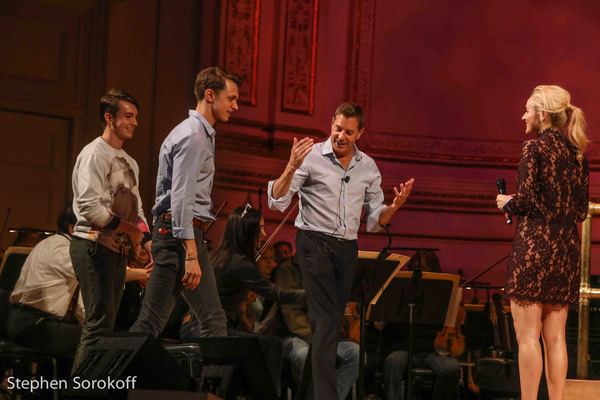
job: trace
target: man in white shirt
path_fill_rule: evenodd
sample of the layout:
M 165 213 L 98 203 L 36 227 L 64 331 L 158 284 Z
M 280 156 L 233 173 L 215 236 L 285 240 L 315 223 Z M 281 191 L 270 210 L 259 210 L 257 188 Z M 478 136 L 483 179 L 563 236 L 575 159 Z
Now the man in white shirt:
M 124 142 L 133 138 L 137 126 L 138 104 L 136 99 L 122 89 L 111 89 L 100 101 L 100 113 L 104 126 L 102 134 L 82 149 L 75 162 L 72 178 L 73 196 L 73 209 L 77 218 L 70 249 L 71 260 L 79 283 L 86 312 L 82 333 L 73 368 L 74 373 L 84 360 L 89 350 L 101 336 L 113 330 L 125 279 L 127 257 L 144 262 L 150 257 L 151 240 L 139 193 L 139 167 L 135 160 L 123 150 Z
M 7 334 L 12 341 L 48 354 L 62 357 L 71 361 L 66 361 L 65 371 L 69 370 L 81 336 L 81 325 L 84 320 L 85 312 L 82 298 L 70 257 L 69 250 L 76 218 L 70 205 L 58 216 L 58 233 L 47 238 L 36 245 L 26 259 L 14 288 L 10 297 L 10 308 L 7 326 Z M 149 269 L 128 269 L 126 275 L 126 280 L 147 281 L 149 277 Z
M 69 250 L 73 229 L 76 219 L 70 206 L 61 213 L 58 219 L 59 233 L 51 236 L 37 244 L 27 257 L 10 298 L 11 304 L 7 327 L 9 338 L 18 343 L 47 353 L 73 359 L 81 333 L 80 323 L 83 321 L 84 313 L 83 303 L 78 289 L 79 287 L 72 265 Z

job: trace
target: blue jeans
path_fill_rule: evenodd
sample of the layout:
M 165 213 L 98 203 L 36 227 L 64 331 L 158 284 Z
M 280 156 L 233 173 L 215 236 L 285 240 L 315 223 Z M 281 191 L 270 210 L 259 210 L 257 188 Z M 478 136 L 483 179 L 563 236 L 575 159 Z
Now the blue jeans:
M 150 279 L 146 288 L 142 307 L 138 318 L 129 332 L 144 332 L 149 333 L 156 337 L 162 332 L 180 294 L 182 295 L 199 322 L 200 326 L 200 337 L 217 336 L 227 336 L 226 317 L 221 305 L 218 293 L 213 269 L 204 242 L 204 234 L 200 228 L 194 226 L 194 232 L 197 250 L 202 273 L 200 284 L 193 290 L 184 289 L 181 280 L 184 274 L 185 265 L 185 252 L 182 241 L 173 237 L 171 221 L 158 218 L 153 229 L 152 255 L 155 263 Z
M 346 398 L 358 376 L 359 372 L 359 347 L 356 343 L 347 341 L 337 343 L 337 359 L 336 366 L 337 388 L 338 399 L 342 400 Z M 304 340 L 296 336 L 292 336 L 283 339 L 283 349 L 284 357 L 290 364 L 294 381 L 299 385 L 302 379 L 303 371 L 309 348 L 309 344 Z
M 448 356 L 441 356 L 435 353 L 417 353 L 413 355 L 413 367 L 430 368 L 433 372 L 435 379 L 432 397 L 433 400 L 439 400 L 454 399 L 456 396 L 456 388 L 459 381 L 460 373 L 460 367 L 458 362 L 455 358 Z M 403 386 L 404 376 L 408 360 L 408 351 L 395 351 L 388 355 L 383 363 L 384 391 L 386 400 L 404 400 L 405 395 Z

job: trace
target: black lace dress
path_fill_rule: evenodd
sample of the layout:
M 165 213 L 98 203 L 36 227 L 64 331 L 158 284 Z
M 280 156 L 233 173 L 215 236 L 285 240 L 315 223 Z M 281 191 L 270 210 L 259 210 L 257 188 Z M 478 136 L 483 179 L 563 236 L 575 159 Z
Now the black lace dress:
M 517 184 L 517 192 L 511 201 L 506 204 L 505 209 L 519 216 L 517 231 L 509 261 L 508 293 L 511 300 L 521 305 L 547 304 L 559 307 L 577 302 L 580 279 L 580 242 L 577 224 L 585 218 L 588 207 L 589 166 L 586 159 L 578 160 L 573 146 L 561 132 L 546 128 L 537 138 L 525 141 L 518 169 Z

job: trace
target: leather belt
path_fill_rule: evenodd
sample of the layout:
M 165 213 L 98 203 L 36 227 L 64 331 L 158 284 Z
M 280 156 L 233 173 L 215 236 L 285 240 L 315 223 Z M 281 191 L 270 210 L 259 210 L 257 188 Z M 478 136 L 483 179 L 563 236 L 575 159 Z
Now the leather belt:
M 193 218 L 192 222 L 193 226 L 198 227 L 203 230 L 207 230 L 206 229 L 210 223 L 210 221 L 204 221 L 197 218 Z M 163 221 L 170 221 L 172 220 L 172 216 L 170 212 L 166 212 L 166 213 L 161 214 L 159 218 Z

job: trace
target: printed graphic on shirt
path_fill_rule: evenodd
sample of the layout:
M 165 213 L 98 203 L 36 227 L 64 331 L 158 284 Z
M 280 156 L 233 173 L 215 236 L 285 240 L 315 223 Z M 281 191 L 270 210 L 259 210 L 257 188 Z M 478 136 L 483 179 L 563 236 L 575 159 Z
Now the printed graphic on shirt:
M 111 160 L 108 178 L 109 184 L 108 188 L 111 200 L 110 210 L 122 220 L 134 223 L 138 222 L 138 187 L 135 174 L 129 163 L 125 158 L 116 156 Z M 131 244 L 128 234 L 121 233 L 113 235 L 117 247 L 124 254 L 128 255 Z

